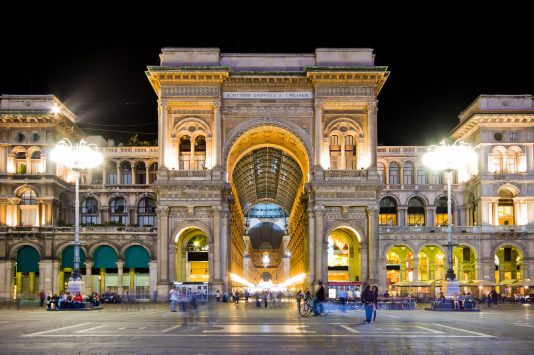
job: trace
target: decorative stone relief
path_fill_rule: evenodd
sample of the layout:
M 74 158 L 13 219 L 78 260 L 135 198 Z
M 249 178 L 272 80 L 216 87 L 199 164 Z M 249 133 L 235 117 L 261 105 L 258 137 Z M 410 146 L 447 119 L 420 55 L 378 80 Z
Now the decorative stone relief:
M 163 87 L 162 92 L 163 96 L 220 96 L 220 88 L 217 86 L 204 87 L 200 86 L 176 86 L 174 87 Z
M 375 89 L 371 87 L 357 87 L 351 86 L 353 87 L 320 87 L 316 89 L 316 95 L 321 96 L 373 96 L 374 98 L 375 93 Z

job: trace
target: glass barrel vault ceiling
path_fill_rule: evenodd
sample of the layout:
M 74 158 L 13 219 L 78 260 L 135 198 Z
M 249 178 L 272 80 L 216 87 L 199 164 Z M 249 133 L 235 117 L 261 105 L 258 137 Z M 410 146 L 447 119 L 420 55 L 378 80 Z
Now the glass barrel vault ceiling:
M 245 156 L 237 163 L 232 176 L 239 198 L 243 213 L 246 214 L 253 205 L 260 203 L 275 203 L 282 207 L 285 212 L 289 214 L 292 208 L 297 192 L 302 180 L 302 173 L 298 164 L 289 156 L 279 149 L 265 147 L 253 151 Z

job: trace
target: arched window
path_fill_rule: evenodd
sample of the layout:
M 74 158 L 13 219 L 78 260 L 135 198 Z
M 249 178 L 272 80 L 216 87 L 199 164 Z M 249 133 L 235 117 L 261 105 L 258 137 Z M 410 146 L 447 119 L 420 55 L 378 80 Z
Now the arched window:
M 442 171 L 440 171 L 434 170 L 432 173 L 432 184 L 435 185 L 440 185 L 443 183 L 442 180 Z
M 345 146 L 341 148 L 346 150 L 345 151 L 345 169 L 348 170 L 356 170 L 357 168 L 356 150 L 356 146 L 354 143 L 354 136 L 350 135 L 346 135 L 345 138 Z
M 406 185 L 413 185 L 413 163 L 409 162 L 405 162 L 403 168 L 403 184 Z
M 478 204 L 473 193 L 470 193 L 468 199 L 468 203 L 469 219 L 470 225 L 474 226 L 478 225 L 478 215 L 477 217 L 478 211 Z
M 23 205 L 35 205 L 37 204 L 36 199 L 36 194 L 34 190 L 32 189 L 27 189 L 20 195 L 21 200 L 20 204 Z
M 121 175 L 121 184 L 124 185 L 131 185 L 132 181 L 132 171 L 130 162 L 125 161 L 121 163 L 120 167 Z
M 115 163 L 109 160 L 106 164 L 105 168 L 106 174 L 106 181 L 107 185 L 117 185 L 117 167 Z
M 149 184 L 153 184 L 157 179 L 158 165 L 158 163 L 153 163 L 150 165 L 149 172 Z
M 37 202 L 36 198 L 37 198 L 36 192 L 30 188 L 26 188 L 19 196 L 21 200 L 19 208 L 20 208 L 20 221 L 22 226 L 39 226 L 38 209 Z
M 135 183 L 138 184 L 146 184 L 146 167 L 144 162 L 137 162 L 135 165 Z
M 501 174 L 503 173 L 503 165 L 504 155 L 505 151 L 503 147 L 494 147 L 490 155 L 490 172 Z
M 191 158 L 191 140 L 189 136 L 183 136 L 180 138 L 179 151 L 179 169 L 184 170 L 190 170 L 191 168 L 190 160 Z
M 126 199 L 119 197 L 115 198 L 111 201 L 110 208 L 110 222 L 113 222 L 124 225 L 128 224 L 128 217 L 126 207 Z
M 506 158 L 507 172 L 509 174 L 513 174 L 518 172 L 519 160 L 520 153 L 515 150 L 511 148 L 507 150 L 507 160 Z
M 155 226 L 156 210 L 156 204 L 155 200 L 149 197 L 144 197 L 139 201 L 138 208 L 138 223 L 140 227 L 147 226 Z
M 448 214 L 447 201 L 447 197 L 443 196 L 438 199 L 436 203 L 436 225 L 439 226 L 448 226 Z M 451 204 L 451 211 L 454 211 L 454 209 Z M 451 216 L 453 215 L 451 212 Z
M 330 136 L 330 145 L 329 149 L 330 155 L 330 167 L 333 171 L 334 170 L 340 169 L 341 165 L 340 158 L 341 160 L 341 147 L 339 144 L 339 136 L 335 134 Z
M 206 153 L 206 141 L 204 136 L 198 136 L 195 140 L 195 156 L 194 169 L 199 170 L 205 169 Z
M 88 198 L 83 201 L 81 211 L 81 223 L 84 224 L 98 224 L 98 202 L 93 198 Z
M 26 159 L 26 152 L 24 151 L 19 151 L 15 153 L 15 157 L 16 173 L 19 174 L 26 174 L 27 172 Z
M 425 226 L 425 209 L 423 201 L 419 197 L 414 197 L 409 200 L 408 206 L 408 226 Z
M 40 172 L 41 162 L 41 151 L 37 151 L 34 151 L 31 156 L 31 162 L 30 171 L 29 173 L 33 174 L 37 174 Z
M 399 167 L 398 163 L 394 162 L 391 162 L 389 166 L 389 184 L 392 185 L 399 185 Z
M 379 162 L 377 164 L 377 172 L 379 176 L 380 180 L 382 183 L 386 183 L 384 179 L 385 179 L 385 166 L 383 163 Z
M 426 168 L 422 167 L 418 167 L 417 170 L 417 184 L 420 185 L 426 185 L 428 182 L 428 178 L 427 180 L 428 173 Z
M 379 225 L 397 225 L 397 204 L 394 198 L 388 197 L 384 197 L 380 202 Z
M 498 225 L 511 225 L 515 224 L 513 199 L 514 195 L 510 190 L 506 189 L 502 189 L 499 193 L 498 210 Z

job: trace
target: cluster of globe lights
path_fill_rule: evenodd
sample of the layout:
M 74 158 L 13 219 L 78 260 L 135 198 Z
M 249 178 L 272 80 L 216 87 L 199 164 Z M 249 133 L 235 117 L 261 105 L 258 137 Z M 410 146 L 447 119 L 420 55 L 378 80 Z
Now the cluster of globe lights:
M 442 170 L 449 171 L 461 168 L 463 167 L 475 165 L 477 160 L 477 155 L 470 145 L 460 140 L 456 140 L 454 143 L 449 145 L 448 146 L 444 139 L 439 145 L 433 145 L 428 148 L 428 152 L 423 157 L 423 162 L 425 165 L 433 170 Z
M 97 151 L 97 146 L 94 144 L 89 144 L 83 139 L 77 144 L 72 144 L 70 140 L 64 137 L 60 142 L 58 142 L 51 153 L 51 159 L 57 162 L 76 171 L 93 168 L 99 165 L 103 162 L 103 155 Z

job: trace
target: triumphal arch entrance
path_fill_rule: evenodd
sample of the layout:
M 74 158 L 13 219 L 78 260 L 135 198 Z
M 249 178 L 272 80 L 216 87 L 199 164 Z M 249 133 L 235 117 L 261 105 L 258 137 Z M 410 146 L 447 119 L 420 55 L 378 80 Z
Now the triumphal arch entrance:
M 381 185 L 376 168 L 377 96 L 388 76 L 387 68 L 374 66 L 374 56 L 371 49 L 317 49 L 314 54 L 224 54 L 214 48 L 163 48 L 160 65 L 148 67 L 146 74 L 158 96 L 158 123 L 159 167 L 156 188 L 158 199 L 158 296 L 165 299 L 171 281 L 209 282 L 212 290 L 227 292 L 232 288 L 273 287 L 302 290 L 320 279 L 324 282 L 359 282 L 378 279 L 378 210 L 377 195 Z

